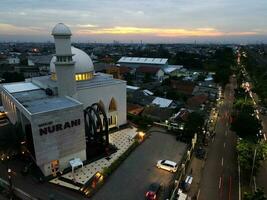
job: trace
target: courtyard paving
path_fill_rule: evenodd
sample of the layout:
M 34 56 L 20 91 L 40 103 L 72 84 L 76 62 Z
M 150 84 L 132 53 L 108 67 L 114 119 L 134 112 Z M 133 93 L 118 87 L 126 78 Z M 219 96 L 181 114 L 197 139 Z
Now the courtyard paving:
M 136 128 L 127 128 L 110 134 L 110 143 L 116 146 L 118 149 L 116 152 L 109 156 L 109 159 L 105 158 L 100 159 L 86 165 L 85 165 L 81 168 L 76 169 L 74 172 L 74 176 L 72 172 L 70 172 L 63 175 L 61 176 L 70 181 L 76 180 L 74 181 L 77 183 L 83 185 L 89 180 L 98 172 L 102 172 L 104 168 L 108 167 L 117 159 L 132 145 L 134 141 L 133 139 L 137 134 L 138 133 Z M 78 186 L 65 181 L 58 178 L 57 178 L 50 180 L 50 184 L 51 183 L 69 188 L 76 190 L 80 190 L 80 187 Z

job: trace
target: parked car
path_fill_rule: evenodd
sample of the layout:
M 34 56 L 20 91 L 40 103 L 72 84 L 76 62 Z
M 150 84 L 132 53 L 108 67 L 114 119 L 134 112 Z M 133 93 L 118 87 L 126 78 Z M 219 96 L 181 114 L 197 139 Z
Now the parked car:
M 158 183 L 153 183 L 149 186 L 148 190 L 145 195 L 147 200 L 156 200 L 157 198 L 157 196 L 161 187 L 162 186 Z
M 204 148 L 200 147 L 196 149 L 195 152 L 195 156 L 199 159 L 204 159 L 205 158 L 206 150 Z
M 172 172 L 176 172 L 178 167 L 177 163 L 174 162 L 169 160 L 160 160 L 158 161 L 156 166 L 161 169 L 162 169 Z

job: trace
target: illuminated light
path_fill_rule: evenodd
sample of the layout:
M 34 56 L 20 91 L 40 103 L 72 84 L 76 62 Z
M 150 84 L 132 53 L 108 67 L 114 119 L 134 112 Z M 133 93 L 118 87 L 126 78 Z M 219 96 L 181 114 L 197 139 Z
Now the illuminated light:
M 101 173 L 99 172 L 97 172 L 95 176 L 97 177 L 95 178 L 100 178 L 101 177 Z
M 75 79 L 76 81 L 80 81 L 89 80 L 93 78 L 93 73 L 91 72 L 87 72 L 89 73 L 85 73 L 75 74 Z M 56 79 L 57 81 L 57 77 L 55 73 L 52 73 L 51 75 L 51 79 L 55 81 Z
M 145 133 L 141 131 L 137 134 L 139 134 L 139 138 L 140 136 L 141 138 L 145 136 Z

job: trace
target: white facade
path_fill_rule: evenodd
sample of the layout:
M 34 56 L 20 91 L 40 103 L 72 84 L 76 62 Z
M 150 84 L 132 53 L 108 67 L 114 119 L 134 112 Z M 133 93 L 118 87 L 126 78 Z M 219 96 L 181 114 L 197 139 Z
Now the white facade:
M 164 77 L 164 71 L 160 69 L 161 70 L 157 70 L 159 71 L 156 73 L 157 80 L 162 81 Z
M 82 104 L 83 102 L 84 108 L 85 108 L 93 104 L 94 103 L 98 103 L 102 104 L 109 120 L 110 128 L 114 127 L 118 127 L 127 123 L 126 116 L 127 111 L 126 108 L 126 83 L 121 84 L 121 83 L 117 84 L 107 85 L 100 87 L 94 87 L 83 89 L 78 89 L 77 94 L 77 98 Z M 113 105 L 115 104 L 116 109 L 112 109 Z
M 20 63 L 20 59 L 17 57 L 9 57 L 8 60 L 8 64 L 19 64 Z
M 69 167 L 69 161 L 74 158 L 79 158 L 82 160 L 86 160 L 86 146 L 84 130 L 83 107 L 79 105 L 79 107 L 70 108 L 63 110 L 54 111 L 50 113 L 41 113 L 32 117 L 31 123 L 33 136 L 35 151 L 36 162 L 45 175 L 51 174 L 51 162 L 58 160 L 59 164 L 59 171 L 63 171 L 65 168 Z M 46 129 L 44 128 L 50 129 L 51 133 L 47 130 L 48 134 L 40 134 L 40 128 Z M 80 120 L 77 122 L 77 126 L 71 126 L 72 121 L 75 122 L 75 120 Z M 64 123 L 70 123 L 70 127 L 64 129 Z M 56 130 L 56 126 L 60 125 L 62 126 L 62 130 Z M 42 125 L 43 124 L 50 124 L 48 125 Z

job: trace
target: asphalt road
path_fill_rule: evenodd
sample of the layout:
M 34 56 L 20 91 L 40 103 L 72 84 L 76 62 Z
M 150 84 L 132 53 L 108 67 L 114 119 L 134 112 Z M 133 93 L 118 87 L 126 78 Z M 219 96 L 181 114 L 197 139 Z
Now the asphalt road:
M 229 130 L 230 126 L 230 118 L 234 96 L 234 88 L 236 85 L 236 80 L 231 78 L 230 83 L 226 86 L 224 94 L 224 100 L 223 104 L 219 107 L 219 116 L 216 127 L 216 136 L 213 142 L 211 142 L 208 155 L 203 172 L 202 179 L 200 183 L 199 200 L 234 200 L 238 199 L 239 190 L 238 175 L 237 154 L 235 149 L 236 143 L 236 135 Z
M 152 133 L 151 132 L 151 136 L 133 152 L 111 176 L 100 190 L 93 196 L 92 200 L 137 200 L 144 199 L 146 191 L 149 185 L 153 182 L 158 182 L 164 185 L 168 185 L 173 178 L 173 174 L 169 172 L 159 169 L 155 167 L 157 160 L 162 159 L 169 159 L 178 162 L 181 158 L 186 147 L 185 143 L 177 142 L 174 136 L 162 133 L 157 131 Z

